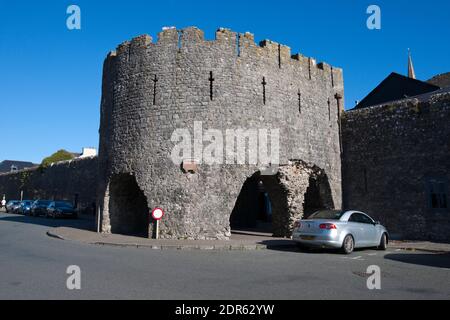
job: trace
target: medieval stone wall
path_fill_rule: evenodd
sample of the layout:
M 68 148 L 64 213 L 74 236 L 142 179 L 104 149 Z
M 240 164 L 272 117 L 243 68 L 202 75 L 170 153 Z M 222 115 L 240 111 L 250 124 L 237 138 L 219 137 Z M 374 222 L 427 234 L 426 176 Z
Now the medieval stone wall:
M 217 129 L 224 133 L 226 129 L 280 129 L 280 164 L 287 164 L 289 160 L 301 160 L 315 165 L 326 172 L 331 188 L 334 207 L 341 207 L 341 181 L 339 117 L 343 104 L 343 81 L 342 70 L 297 54 L 292 56 L 288 47 L 266 40 L 257 45 L 251 33 L 240 34 L 224 29 L 218 30 L 214 41 L 205 40 L 202 31 L 195 27 L 181 30 L 169 29 L 160 32 L 157 43 L 149 36 L 145 35 L 123 43 L 106 58 L 104 65 L 99 154 L 100 174 L 99 197 L 103 199 L 103 232 L 111 232 L 109 204 L 111 195 L 109 185 L 111 178 L 124 172 L 134 176 L 139 187 L 145 195 L 149 208 L 162 207 L 167 213 L 161 225 L 161 236 L 167 238 L 228 238 L 230 234 L 229 218 L 245 180 L 259 170 L 256 165 L 217 164 L 213 165 L 200 164 L 195 174 L 185 173 L 169 158 L 175 143 L 170 140 L 175 129 L 186 128 L 193 134 L 194 121 L 201 121 L 204 129 Z
M 450 94 L 434 95 L 429 101 L 406 100 L 392 104 L 345 112 L 342 122 L 342 133 L 344 145 L 343 170 L 343 182 L 344 204 L 345 208 L 365 211 L 386 225 L 391 233 L 398 237 L 412 239 L 450 240 L 449 182 L 450 178 Z M 431 196 L 430 183 L 434 184 L 435 191 L 440 188 L 439 197 L 446 193 L 447 208 L 433 209 L 431 201 L 436 201 L 438 195 Z
M 0 174 L 0 197 L 6 196 L 6 200 L 20 200 L 21 191 L 23 191 L 23 200 L 29 200 L 43 199 L 54 200 L 66 200 L 73 203 L 77 200 L 79 209 L 83 212 L 93 214 L 93 206 L 96 202 L 97 175 L 98 167 L 97 156 L 91 158 L 77 159 L 55 163 L 45 169 L 37 168 L 27 169 L 14 173 Z

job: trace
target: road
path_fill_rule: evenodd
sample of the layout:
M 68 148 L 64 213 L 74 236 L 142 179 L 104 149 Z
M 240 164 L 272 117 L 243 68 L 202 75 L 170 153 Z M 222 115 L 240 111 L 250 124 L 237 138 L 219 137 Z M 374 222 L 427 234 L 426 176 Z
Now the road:
M 426 253 L 389 250 L 385 252 L 371 250 L 355 252 L 349 256 L 328 252 L 310 252 L 266 250 L 247 251 L 157 250 L 89 245 L 47 237 L 46 231 L 53 226 L 69 224 L 74 222 L 0 214 L 0 299 L 252 299 L 450 299 L 450 256 Z M 370 264 L 381 267 L 381 290 L 367 290 L 365 271 Z M 68 265 L 78 265 L 81 270 L 81 290 L 68 290 L 66 286 L 68 276 L 66 272 Z

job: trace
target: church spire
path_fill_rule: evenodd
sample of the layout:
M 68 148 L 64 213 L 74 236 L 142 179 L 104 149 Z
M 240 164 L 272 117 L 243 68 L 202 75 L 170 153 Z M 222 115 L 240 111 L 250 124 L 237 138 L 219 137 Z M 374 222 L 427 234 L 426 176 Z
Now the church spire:
M 417 79 L 416 78 L 415 72 L 412 60 L 411 53 L 410 49 L 408 49 L 408 77 L 413 79 Z

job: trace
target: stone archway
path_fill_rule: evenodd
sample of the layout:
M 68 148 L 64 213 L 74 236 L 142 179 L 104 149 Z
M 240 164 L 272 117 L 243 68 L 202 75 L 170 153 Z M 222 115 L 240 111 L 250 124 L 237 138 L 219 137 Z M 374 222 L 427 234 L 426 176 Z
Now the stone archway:
M 286 196 L 278 182 L 275 176 L 264 176 L 257 172 L 244 182 L 230 217 L 230 226 L 232 230 L 243 230 L 265 232 L 273 233 L 273 226 L 272 222 L 274 217 L 287 208 L 287 200 Z
M 108 206 L 110 227 L 110 232 L 113 233 L 145 237 L 149 237 L 149 211 L 146 197 L 143 192 L 139 187 L 134 176 L 129 174 L 119 174 L 113 176 L 110 181 L 109 188 L 109 202 Z
M 259 207 L 258 202 L 258 196 L 257 187 L 258 175 L 254 173 L 254 175 L 246 179 L 240 191 L 234 207 L 230 217 L 230 226 L 232 230 L 254 229 L 257 225 L 257 220 Z
M 275 237 L 290 237 L 293 227 L 295 221 L 320 209 L 330 209 L 334 208 L 334 203 L 332 198 L 331 189 L 327 176 L 323 170 L 316 166 L 308 164 L 300 160 L 291 161 L 286 165 L 280 166 L 277 174 L 269 176 L 261 175 L 259 171 L 245 181 L 236 202 L 230 217 L 230 225 L 232 230 L 241 229 L 258 229 L 258 225 L 261 221 L 261 206 L 258 199 L 258 189 L 260 183 L 270 199 L 271 223 L 271 231 Z
M 320 209 L 334 209 L 334 203 L 331 190 L 327 175 L 324 170 L 315 165 L 309 164 L 301 160 L 291 160 L 287 165 L 281 166 L 276 176 L 282 189 L 286 192 L 287 202 L 287 209 L 282 211 L 276 216 L 280 219 L 274 220 L 274 236 L 288 237 L 292 234 L 293 226 L 295 221 Z

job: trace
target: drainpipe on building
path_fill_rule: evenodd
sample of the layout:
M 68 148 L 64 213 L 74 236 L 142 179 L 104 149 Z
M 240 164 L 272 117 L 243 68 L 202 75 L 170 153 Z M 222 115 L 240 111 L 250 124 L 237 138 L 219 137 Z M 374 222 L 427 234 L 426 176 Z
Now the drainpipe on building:
M 341 105 L 342 95 L 336 92 L 335 97 L 335 98 L 337 102 L 338 122 L 339 145 L 340 156 L 341 168 L 341 200 L 342 208 L 340 209 L 344 208 L 344 202 L 343 181 L 343 149 L 341 123 L 341 117 L 343 110 L 342 106 Z

